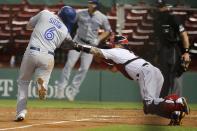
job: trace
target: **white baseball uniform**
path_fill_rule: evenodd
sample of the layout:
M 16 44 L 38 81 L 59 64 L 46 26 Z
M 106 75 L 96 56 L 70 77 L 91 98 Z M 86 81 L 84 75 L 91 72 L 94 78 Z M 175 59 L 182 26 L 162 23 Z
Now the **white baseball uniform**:
M 94 13 L 91 17 L 88 11 L 88 9 L 84 9 L 77 12 L 77 19 L 78 27 L 77 32 L 74 38 L 74 41 L 81 44 L 88 45 L 96 46 L 99 44 L 98 35 L 98 31 L 101 27 L 102 28 L 106 31 L 111 32 L 111 28 L 109 23 L 107 17 L 99 11 L 98 10 L 94 12 Z M 93 57 L 93 56 L 94 55 L 83 52 L 78 52 L 74 50 L 71 50 L 68 52 L 67 61 L 62 72 L 61 77 L 59 81 L 59 88 L 63 89 L 64 88 L 69 84 L 69 80 L 71 72 L 72 69 L 80 57 L 80 67 L 78 70 L 78 71 L 74 77 L 71 84 L 75 89 L 79 91 L 80 86 L 83 81 L 85 78 L 88 70 L 91 64 Z
M 141 58 L 139 58 L 132 52 L 126 49 L 118 48 L 114 48 L 110 49 L 101 49 L 102 52 L 106 60 L 112 60 L 118 68 L 125 76 L 138 82 L 140 89 L 141 96 L 144 101 L 147 101 L 147 104 L 151 104 L 153 101 L 157 103 L 158 103 L 164 100 L 163 99 L 159 97 L 162 86 L 164 80 L 162 75 L 159 69 L 155 67 L 150 63 Z M 125 65 L 125 63 L 129 60 L 133 60 L 131 59 L 136 59 L 132 61 Z
M 160 97 L 160 93 L 164 80 L 163 75 L 162 75 L 160 70 L 152 65 L 152 64 L 139 57 L 135 56 L 134 53 L 126 49 L 120 48 L 115 48 L 111 49 L 101 49 L 101 51 L 103 55 L 106 60 L 111 60 L 113 63 L 118 69 L 123 74 L 130 79 L 132 79 L 138 82 L 140 89 L 140 91 L 144 106 L 143 105 L 144 113 L 147 114 L 155 114 L 160 116 L 163 117 L 171 119 L 171 121 L 177 120 L 177 117 L 181 119 L 185 116 L 181 116 L 180 114 L 176 114 L 178 110 L 179 113 L 184 112 L 187 114 L 189 113 L 189 108 L 185 99 L 186 98 L 175 96 L 177 95 L 170 95 L 164 98 L 158 98 Z
M 39 13 L 30 19 L 29 23 L 34 29 L 32 33 L 30 41 L 27 48 L 26 49 L 21 65 L 20 70 L 20 74 L 18 80 L 18 87 L 17 108 L 17 114 L 18 114 L 23 111 L 26 112 L 26 106 L 28 95 L 28 87 L 32 78 L 32 77 L 35 72 L 35 79 L 40 78 L 44 79 L 44 86 L 46 89 L 49 81 L 49 80 L 54 64 L 54 50 L 59 47 L 65 39 L 69 40 L 73 40 L 68 32 L 67 28 L 63 23 L 59 17 L 53 13 L 47 10 L 44 10 Z

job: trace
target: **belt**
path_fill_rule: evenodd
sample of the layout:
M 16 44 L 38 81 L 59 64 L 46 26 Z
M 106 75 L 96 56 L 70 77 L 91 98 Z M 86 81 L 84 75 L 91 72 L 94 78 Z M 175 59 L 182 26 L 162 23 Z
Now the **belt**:
M 146 63 L 145 63 L 141 66 L 143 67 L 150 64 Z
M 81 41 L 87 44 L 91 44 L 90 41 L 88 41 L 82 38 L 79 38 Z
M 141 66 L 143 67 L 147 65 L 148 65 L 150 64 L 146 62 Z M 136 74 L 137 79 L 138 81 L 139 74 L 140 73 Z
M 38 51 L 40 51 L 40 48 L 34 47 L 30 47 L 30 49 Z M 54 56 L 56 54 L 54 52 L 50 51 L 48 51 L 48 55 L 49 54 Z
M 140 59 L 140 57 L 136 57 L 136 58 L 131 59 L 127 61 L 123 64 L 125 66 L 130 63 L 138 59 Z

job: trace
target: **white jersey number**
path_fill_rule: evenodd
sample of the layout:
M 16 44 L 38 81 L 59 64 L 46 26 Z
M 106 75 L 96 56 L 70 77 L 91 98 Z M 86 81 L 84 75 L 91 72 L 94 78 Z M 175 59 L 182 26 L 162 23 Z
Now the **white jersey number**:
M 53 40 L 54 38 L 54 33 L 56 30 L 56 28 L 54 27 L 50 27 L 52 28 L 47 29 L 44 35 L 46 40 Z

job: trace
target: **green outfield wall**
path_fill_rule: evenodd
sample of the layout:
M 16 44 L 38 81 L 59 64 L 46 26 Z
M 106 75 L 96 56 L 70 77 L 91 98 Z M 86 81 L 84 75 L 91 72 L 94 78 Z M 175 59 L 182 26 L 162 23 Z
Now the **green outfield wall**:
M 141 99 L 139 89 L 137 83 L 133 81 L 131 81 L 126 78 L 119 73 L 113 73 L 109 71 L 90 70 L 87 75 L 87 76 L 80 89 L 81 89 L 79 94 L 76 99 L 77 100 L 88 101 L 140 101 Z M 19 69 L 17 68 L 1 68 L 0 71 L 0 98 L 9 99 L 16 99 L 17 93 L 17 79 L 19 71 Z M 193 103 L 197 103 L 197 72 L 188 72 L 184 74 L 183 79 L 183 96 L 186 96 L 189 100 L 189 101 Z M 54 99 L 57 89 L 57 85 L 58 81 L 61 71 L 61 69 L 54 69 L 52 73 L 48 88 L 48 99 Z M 29 88 L 28 95 L 30 99 L 32 99 L 37 98 L 35 82 L 31 81 Z M 74 75 L 75 71 L 73 71 Z

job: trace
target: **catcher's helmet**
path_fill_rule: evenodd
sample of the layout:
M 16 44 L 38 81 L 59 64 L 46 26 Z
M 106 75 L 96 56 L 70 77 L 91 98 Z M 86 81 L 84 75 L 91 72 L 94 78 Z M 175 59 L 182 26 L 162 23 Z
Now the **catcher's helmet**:
M 119 44 L 124 45 L 128 45 L 128 40 L 125 36 L 119 35 L 115 35 L 113 44 Z
M 76 21 L 76 13 L 75 9 L 71 8 L 73 7 L 67 6 L 62 7 L 60 10 L 59 9 L 58 16 L 62 19 L 63 23 L 67 26 L 69 32 L 71 32 L 71 30 Z

